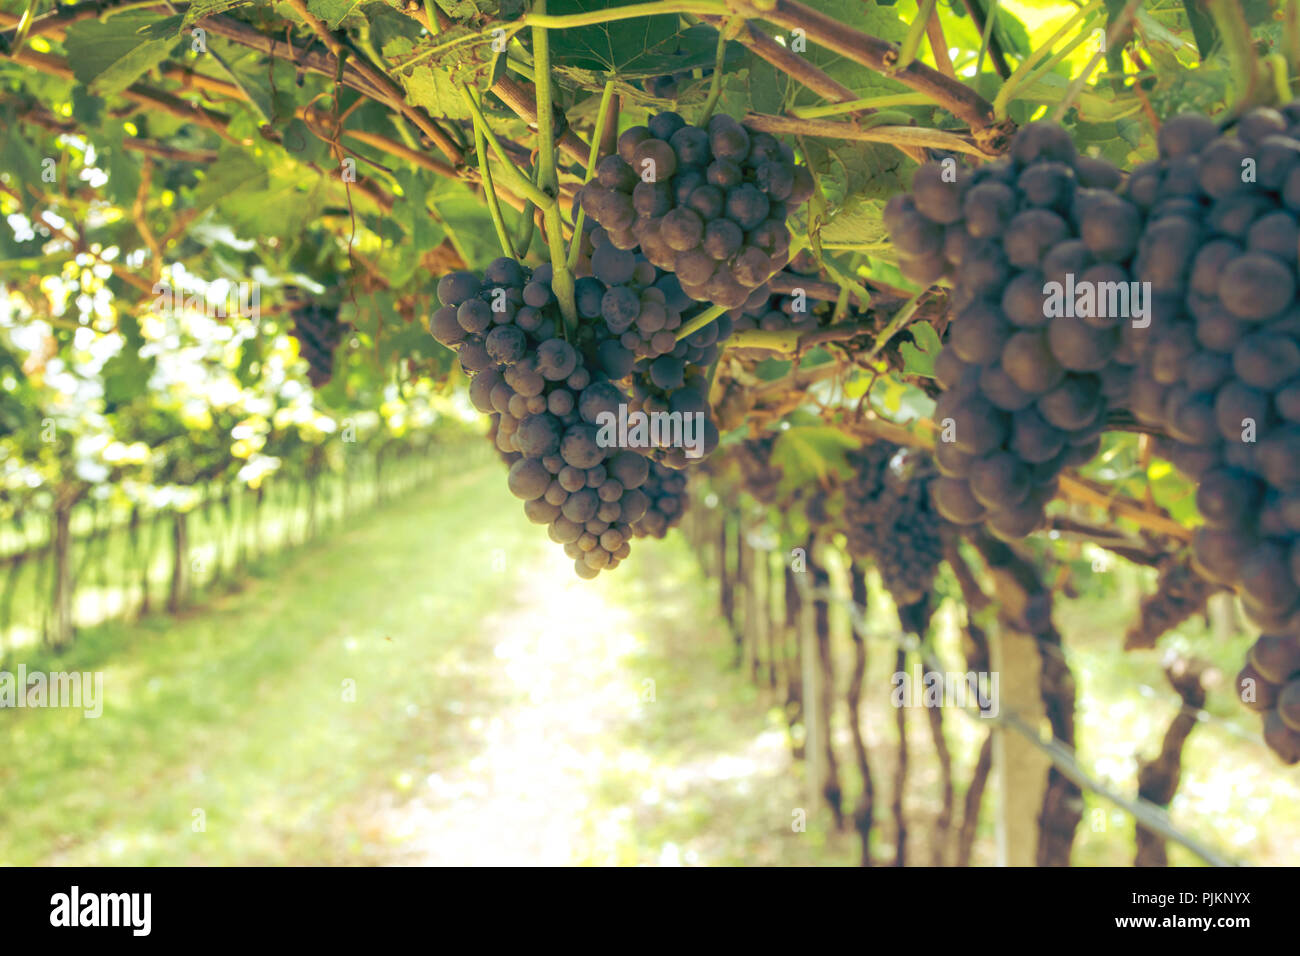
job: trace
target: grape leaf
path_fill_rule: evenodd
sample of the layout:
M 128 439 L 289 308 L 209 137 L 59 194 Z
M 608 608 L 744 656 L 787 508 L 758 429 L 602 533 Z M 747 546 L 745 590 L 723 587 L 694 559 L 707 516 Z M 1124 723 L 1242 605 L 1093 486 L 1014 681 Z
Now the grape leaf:
M 818 482 L 834 473 L 842 474 L 848 471 L 846 451 L 859 447 L 859 442 L 835 427 L 823 425 L 797 425 L 779 432 L 773 444 L 771 462 L 783 471 L 778 493 L 782 495 L 793 493 L 795 489 L 813 482 Z
M 252 0 L 194 0 L 189 6 L 185 14 L 182 27 L 190 25 L 203 18 L 225 12 L 233 8 L 249 4 Z
M 470 113 L 460 92 L 460 83 L 485 91 L 491 84 L 499 56 L 491 51 L 489 37 L 463 26 L 457 25 L 435 36 L 417 43 L 404 36 L 394 36 L 383 45 L 383 55 L 392 65 L 397 78 L 402 84 L 411 103 L 425 108 L 434 114 L 456 119 L 469 117 Z
M 309 11 L 326 22 L 331 30 L 338 29 L 342 22 L 362 4 L 364 0 L 308 0 L 307 4 Z
M 4 145 L 0 152 L 0 172 L 7 173 L 12 188 L 19 193 L 24 208 L 29 208 L 34 199 L 33 195 L 23 186 L 30 184 L 38 189 L 41 181 L 42 158 L 24 136 L 6 136 Z M 8 109 L 0 115 L 6 129 L 14 129 L 17 122 Z
M 152 14 L 131 12 L 122 14 L 105 21 L 89 18 L 72 23 L 67 29 L 64 43 L 68 61 L 78 81 L 87 86 L 91 93 L 102 96 L 119 93 L 150 69 L 165 60 L 176 43 L 175 34 L 183 20 L 180 16 L 160 18 Z M 150 28 L 152 32 L 148 35 L 141 32 Z
M 463 20 L 478 16 L 493 16 L 505 20 L 517 19 L 522 13 L 524 8 L 524 0 L 451 0 L 440 4 L 449 17 L 455 20 Z M 547 12 L 555 13 L 554 9 Z
M 942 347 L 937 333 L 932 326 L 925 322 L 917 322 L 909 328 L 914 342 L 903 342 L 899 348 L 904 360 L 904 372 L 925 377 L 934 377 L 934 361 Z
M 670 42 L 681 33 L 679 19 L 672 14 L 624 20 L 567 30 L 562 35 L 562 42 L 551 41 L 552 61 L 559 64 L 626 74 L 632 71 L 649 69 L 644 64 L 638 67 L 638 62 L 657 52 L 663 56 Z M 558 16 L 621 7 L 629 4 L 612 0 L 552 0 L 547 9 L 549 14 Z

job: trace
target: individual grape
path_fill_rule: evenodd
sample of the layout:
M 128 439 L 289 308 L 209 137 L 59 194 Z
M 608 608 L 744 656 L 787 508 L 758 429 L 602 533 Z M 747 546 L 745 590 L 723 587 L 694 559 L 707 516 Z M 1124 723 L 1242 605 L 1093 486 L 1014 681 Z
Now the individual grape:
M 679 207 L 668 212 L 661 221 L 660 232 L 667 244 L 676 251 L 685 252 L 696 248 L 700 243 L 704 235 L 704 224 L 699 214 L 689 208 Z
M 468 272 L 452 272 L 440 278 L 437 285 L 437 295 L 440 303 L 444 306 L 458 306 L 471 299 L 478 294 L 481 288 L 481 283 L 476 276 Z
M 636 266 L 636 259 L 632 252 L 618 249 L 611 245 L 596 248 L 591 257 L 592 275 L 607 286 L 619 286 L 632 280 Z M 599 314 L 600 306 L 596 305 L 594 311 L 588 306 L 588 310 Z
M 435 311 L 429 318 L 429 329 L 434 338 L 442 345 L 453 348 L 463 342 L 469 333 L 461 326 L 457 318 L 457 309 L 452 306 L 443 306 Z
M 716 261 L 728 261 L 740 251 L 744 241 L 743 231 L 739 225 L 729 219 L 719 219 L 708 223 L 704 229 L 703 250 Z
M 1248 321 L 1259 321 L 1275 317 L 1293 300 L 1296 289 L 1294 272 L 1274 258 L 1262 253 L 1248 252 L 1231 260 L 1223 267 L 1216 292 L 1224 305 L 1233 315 Z
M 534 458 L 524 457 L 511 466 L 508 478 L 509 489 L 516 497 L 526 500 L 540 498 L 545 492 L 550 483 L 551 477 L 541 462 Z

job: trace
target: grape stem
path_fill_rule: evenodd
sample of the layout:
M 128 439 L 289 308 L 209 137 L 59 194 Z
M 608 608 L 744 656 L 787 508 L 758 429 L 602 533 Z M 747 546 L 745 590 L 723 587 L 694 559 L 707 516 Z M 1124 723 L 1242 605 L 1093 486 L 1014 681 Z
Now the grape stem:
M 1236 115 L 1253 102 L 1258 90 L 1260 65 L 1254 54 L 1252 37 L 1239 0 L 1206 0 L 1205 4 L 1218 30 L 1230 67 L 1230 75 L 1238 80 L 1233 89 L 1235 101 L 1230 114 Z
M 483 114 L 479 105 L 469 91 L 468 87 L 463 84 L 459 87 L 461 95 L 470 111 L 476 131 L 481 131 L 502 165 L 503 171 L 513 190 L 531 201 L 541 209 L 556 201 L 537 186 L 514 165 Z
M 914 317 L 918 309 L 921 300 L 929 290 L 923 289 L 903 304 L 893 316 L 890 321 L 877 337 L 871 348 L 860 360 L 863 365 L 870 363 L 897 333 L 901 331 Z
M 486 141 L 482 129 L 477 123 L 473 127 L 475 147 L 482 182 L 491 218 L 504 255 L 513 258 L 515 253 L 506 228 L 500 203 L 495 188 L 488 158 Z
M 600 158 L 601 145 L 607 125 L 612 121 L 617 125 L 617 120 L 612 115 L 611 106 L 613 102 L 614 81 L 611 77 L 605 84 L 600 101 L 584 178 L 584 184 L 593 178 L 596 166 Z M 574 228 L 570 241 L 567 264 L 570 271 L 575 269 L 580 252 L 585 218 L 585 210 L 579 207 L 574 223 Z
M 841 341 L 848 341 L 870 331 L 869 323 L 849 321 L 809 331 L 793 329 L 779 330 L 751 329 L 735 333 L 725 342 L 725 348 L 758 348 L 788 354 L 800 354 L 820 344 Z
M 984 157 L 991 154 L 968 138 L 949 132 L 909 126 L 881 126 L 863 129 L 859 124 L 794 118 L 766 114 L 748 113 L 743 124 L 754 130 L 778 134 L 803 135 L 882 143 L 898 146 L 929 147 Z
M 721 95 L 721 85 L 726 53 L 727 34 L 732 28 L 735 20 L 729 20 L 724 24 L 719 26 L 714 69 L 710 84 L 710 89 L 697 125 L 706 127 L 716 107 Z
M 855 99 L 844 102 L 813 107 L 797 108 L 790 111 L 790 115 L 802 119 L 813 119 L 853 112 L 887 107 L 915 105 L 928 105 L 931 101 L 929 97 L 919 93 L 900 93 Z
M 563 316 L 567 337 L 572 338 L 577 330 L 577 316 L 574 293 L 575 281 L 566 259 L 561 211 L 558 201 L 559 187 L 555 159 L 553 96 L 548 34 L 546 26 L 533 25 L 532 32 L 537 113 L 538 149 L 538 187 L 549 200 L 543 209 L 546 235 L 553 272 L 552 287 Z M 546 0 L 534 0 L 533 12 L 545 16 Z
M 925 34 L 930 19 L 935 7 L 935 0 L 919 0 L 918 11 L 902 44 L 895 63 L 891 73 L 906 69 L 915 59 L 920 46 L 921 39 Z
M 729 310 L 725 306 L 717 305 L 712 305 L 683 324 L 675 333 L 675 341 L 680 341 L 700 329 L 705 327 Z
M 1283 35 L 1284 39 L 1283 47 L 1291 72 L 1300 72 L 1300 0 L 1286 0 L 1284 14 Z
M 569 15 L 555 16 L 546 16 L 544 4 L 534 4 L 533 10 L 524 17 L 516 27 L 525 26 L 552 29 L 564 29 L 594 25 L 621 20 L 665 14 L 725 15 L 729 12 L 726 4 L 712 0 L 654 0 L 648 2 L 581 12 Z
M 995 70 L 1005 77 L 1009 74 L 1005 60 L 1001 55 L 1000 47 L 995 44 L 993 33 L 993 28 L 999 8 L 1000 0 L 990 0 L 990 4 L 984 20 L 981 41 L 981 45 L 977 59 L 976 70 L 977 77 L 982 70 L 984 58 L 987 53 L 993 58 Z M 979 5 L 979 0 L 968 0 L 967 5 L 974 21 L 979 22 L 975 10 Z

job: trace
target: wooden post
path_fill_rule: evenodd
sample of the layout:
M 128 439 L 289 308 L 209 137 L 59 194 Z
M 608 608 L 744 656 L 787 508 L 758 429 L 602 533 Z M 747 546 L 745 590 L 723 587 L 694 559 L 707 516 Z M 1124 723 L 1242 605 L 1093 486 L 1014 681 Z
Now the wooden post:
M 996 833 L 999 865 L 1025 867 L 1036 866 L 1040 814 L 1051 762 L 1043 752 L 1016 732 L 1003 729 L 994 734 L 994 775 L 999 797 Z M 1037 727 L 1044 716 L 1040 688 L 1041 670 L 1037 648 L 1033 637 L 1010 628 L 1003 622 L 992 630 L 990 645 L 993 671 L 999 675 L 999 707 L 1002 713 L 1015 713 L 1029 726 Z

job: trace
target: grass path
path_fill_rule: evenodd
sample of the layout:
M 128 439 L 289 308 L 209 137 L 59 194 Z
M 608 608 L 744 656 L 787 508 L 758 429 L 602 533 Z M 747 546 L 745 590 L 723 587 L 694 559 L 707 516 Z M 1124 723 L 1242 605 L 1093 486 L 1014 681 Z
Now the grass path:
M 638 542 L 630 563 L 593 583 L 578 582 L 562 553 L 522 517 L 496 467 L 477 468 L 365 516 L 346 532 L 295 553 L 266 576 L 181 619 L 158 617 L 135 626 L 110 625 L 89 632 L 62 658 L 26 661 L 29 669 L 103 671 L 106 703 L 97 721 L 63 709 L 0 712 L 0 864 L 712 863 L 849 862 L 848 851 L 829 851 L 819 831 L 793 835 L 789 822 L 800 791 L 775 714 L 764 725 L 758 693 L 724 668 L 730 645 L 716 629 L 712 602 L 681 542 Z

